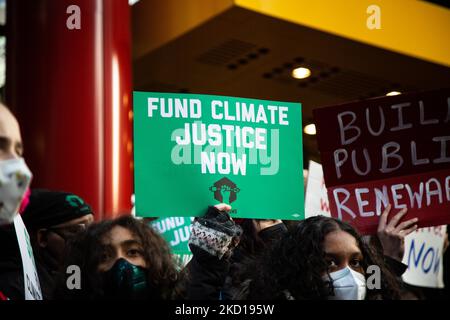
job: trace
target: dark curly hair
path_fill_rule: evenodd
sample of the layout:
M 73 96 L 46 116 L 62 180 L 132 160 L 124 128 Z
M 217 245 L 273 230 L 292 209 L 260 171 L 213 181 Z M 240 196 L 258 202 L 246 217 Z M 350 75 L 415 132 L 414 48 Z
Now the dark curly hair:
M 69 290 L 66 285 L 67 278 L 70 276 L 62 272 L 61 277 L 57 282 L 55 293 L 55 299 L 101 299 L 105 296 L 103 290 L 102 278 L 98 269 L 103 253 L 101 240 L 115 227 L 120 226 L 129 230 L 132 234 L 138 238 L 142 245 L 144 258 L 148 267 L 148 271 L 147 278 L 152 288 L 158 291 L 154 294 L 153 298 L 160 299 L 172 299 L 179 298 L 183 293 L 183 273 L 179 273 L 172 257 L 171 252 L 165 240 L 154 230 L 142 221 L 136 219 L 130 216 L 125 216 L 112 220 L 108 220 L 93 224 L 84 232 L 81 232 L 67 243 L 65 257 L 64 270 L 71 265 L 76 265 L 80 267 L 81 271 L 81 290 Z
M 296 300 L 318 300 L 327 299 L 333 288 L 323 280 L 322 276 L 328 269 L 323 245 L 326 235 L 334 231 L 341 230 L 350 234 L 355 238 L 363 256 L 362 267 L 366 270 L 369 265 L 379 265 L 381 273 L 381 289 L 367 290 L 366 299 L 400 299 L 399 285 L 395 277 L 385 266 L 383 258 L 363 241 L 358 232 L 349 224 L 336 219 L 321 216 L 317 216 L 301 221 L 296 228 L 286 233 L 282 239 L 276 243 L 259 258 L 251 262 L 243 271 L 251 281 L 247 281 L 246 295 L 234 298 L 259 299 L 286 299 L 286 291 Z

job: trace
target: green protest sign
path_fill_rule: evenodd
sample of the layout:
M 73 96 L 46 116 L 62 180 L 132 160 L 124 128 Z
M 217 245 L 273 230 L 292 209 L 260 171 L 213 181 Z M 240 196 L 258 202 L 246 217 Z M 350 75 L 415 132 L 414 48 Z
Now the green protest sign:
M 151 227 L 155 229 L 166 241 L 170 247 L 175 260 L 179 265 L 184 266 L 189 262 L 192 257 L 192 254 L 190 250 L 188 245 L 190 233 L 191 223 L 194 218 L 192 217 L 169 217 L 165 218 L 160 218 L 155 220 L 150 223 Z
M 168 217 L 166 218 L 160 218 L 155 220 L 151 222 L 151 226 L 164 238 L 171 248 L 173 253 L 182 254 L 189 254 L 190 250 L 188 244 L 190 233 L 190 228 L 191 222 L 194 218 L 184 217 Z
M 208 206 L 223 202 L 232 205 L 231 217 L 254 218 L 302 219 L 304 215 L 301 108 L 300 103 L 293 103 L 208 95 L 160 93 L 134 92 L 134 143 L 136 216 L 152 217 L 183 216 L 200 216 L 204 214 Z

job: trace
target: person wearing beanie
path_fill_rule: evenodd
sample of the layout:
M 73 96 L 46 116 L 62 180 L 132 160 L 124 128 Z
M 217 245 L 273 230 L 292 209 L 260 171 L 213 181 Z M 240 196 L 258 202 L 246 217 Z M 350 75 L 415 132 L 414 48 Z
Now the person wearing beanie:
M 39 279 L 44 300 L 51 300 L 54 284 L 61 270 L 66 245 L 67 241 L 79 232 L 85 230 L 86 227 L 93 222 L 94 218 L 92 208 L 75 194 L 64 192 L 39 189 L 32 189 L 28 204 L 22 214 L 22 218 L 30 236 L 30 240 L 33 248 L 34 256 Z M 9 274 L 9 288 L 7 296 L 13 299 L 23 299 L 23 277 L 21 265 L 17 265 L 17 277 L 12 277 Z

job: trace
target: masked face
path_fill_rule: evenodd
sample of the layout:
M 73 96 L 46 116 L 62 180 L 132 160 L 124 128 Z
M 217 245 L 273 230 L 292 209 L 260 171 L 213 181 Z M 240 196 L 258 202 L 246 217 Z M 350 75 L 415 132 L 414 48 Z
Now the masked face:
M 24 195 L 31 181 L 32 175 L 23 158 L 13 158 L 15 159 L 0 160 L 0 224 L 8 224 L 12 223 L 17 214 Z
M 116 226 L 102 238 L 102 251 L 98 271 L 104 275 L 104 287 L 105 298 L 110 299 L 152 299 L 151 295 L 157 295 L 156 290 L 151 290 L 148 282 L 147 275 L 148 266 L 144 258 L 144 250 L 139 238 L 128 229 L 121 226 Z
M 111 269 L 103 273 L 104 289 L 105 297 L 115 299 L 149 299 L 152 292 L 150 290 L 147 282 L 146 269 L 142 267 L 132 264 L 125 259 L 119 258 L 115 263 Z
M 355 271 L 348 267 L 331 273 L 329 275 L 331 279 L 334 290 L 334 295 L 331 295 L 327 298 L 330 300 L 364 300 L 366 295 L 366 286 L 365 277 L 360 273 Z M 324 281 L 329 282 L 328 274 L 323 277 Z

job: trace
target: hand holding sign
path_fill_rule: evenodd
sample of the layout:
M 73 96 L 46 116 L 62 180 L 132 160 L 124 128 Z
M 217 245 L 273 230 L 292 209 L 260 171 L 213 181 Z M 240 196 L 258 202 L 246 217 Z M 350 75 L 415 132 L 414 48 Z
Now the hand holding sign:
M 217 257 L 220 260 L 225 257 L 226 258 L 230 256 L 232 249 L 238 244 L 242 229 L 234 223 L 228 213 L 231 209 L 231 206 L 224 204 L 220 204 L 213 207 L 209 207 L 207 212 L 204 217 L 196 218 L 193 223 L 189 244 L 191 251 L 195 256 L 201 255 L 201 251 L 207 252 L 209 255 Z
M 214 205 L 215 209 L 216 208 L 220 211 L 226 212 L 228 215 L 232 208 L 230 205 L 223 203 L 220 204 Z M 239 244 L 240 240 L 240 235 L 237 235 L 233 237 L 231 242 L 229 246 L 229 253 Z M 235 223 L 232 218 L 233 217 L 229 217 L 232 222 Z
M 384 255 L 388 256 L 399 261 L 402 261 L 405 247 L 404 245 L 405 237 L 417 229 L 417 218 L 415 218 L 399 223 L 402 217 L 407 213 L 407 209 L 402 209 L 387 223 L 388 216 L 392 206 L 389 204 L 384 211 L 380 218 L 377 233 L 379 239 L 382 245 Z
M 219 211 L 223 211 L 227 212 L 231 211 L 231 206 L 227 204 L 223 203 L 219 204 L 218 204 L 213 207 L 217 208 Z

